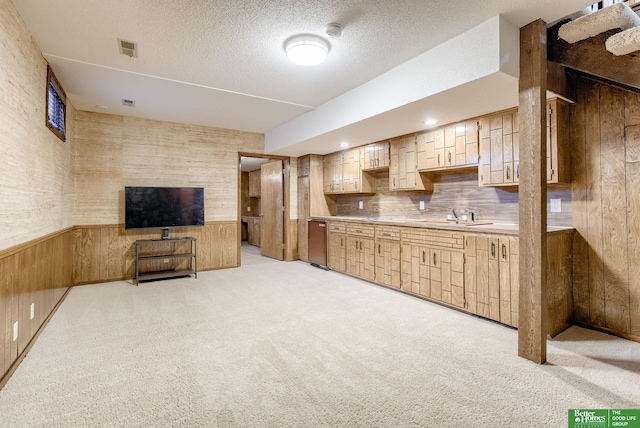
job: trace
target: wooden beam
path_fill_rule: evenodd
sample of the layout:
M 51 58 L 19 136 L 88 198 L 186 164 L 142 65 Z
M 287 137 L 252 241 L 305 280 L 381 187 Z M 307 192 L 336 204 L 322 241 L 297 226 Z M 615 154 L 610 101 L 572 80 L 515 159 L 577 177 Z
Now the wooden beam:
M 547 30 L 549 43 L 548 52 L 548 60 L 572 69 L 610 81 L 619 83 L 636 90 L 640 88 L 640 75 L 637 71 L 640 64 L 640 52 L 617 56 L 606 50 L 605 43 L 610 36 L 619 32 L 619 29 L 610 30 L 576 43 L 569 43 L 558 37 L 558 30 L 563 22 L 561 22 Z
M 567 68 L 560 64 L 549 61 L 547 63 L 547 89 L 568 100 L 574 102 L 576 101 L 575 81 L 574 74 L 567 74 Z
M 519 307 L 518 355 L 540 364 L 546 362 L 547 308 L 546 264 L 547 253 L 546 240 L 547 218 L 546 195 L 546 113 L 547 66 L 546 24 L 543 20 L 537 20 L 521 28 L 520 35 L 519 123 L 520 143 L 519 223 L 520 227 L 519 280 L 520 284 Z

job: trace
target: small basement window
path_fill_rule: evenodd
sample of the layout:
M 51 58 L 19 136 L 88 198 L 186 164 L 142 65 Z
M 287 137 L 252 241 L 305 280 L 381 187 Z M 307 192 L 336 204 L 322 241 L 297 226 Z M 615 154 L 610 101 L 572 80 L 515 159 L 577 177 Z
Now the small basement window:
M 66 111 L 66 96 L 61 86 L 49 66 L 47 66 L 47 94 L 46 99 L 47 103 L 46 126 L 64 142 L 66 139 L 65 134 Z

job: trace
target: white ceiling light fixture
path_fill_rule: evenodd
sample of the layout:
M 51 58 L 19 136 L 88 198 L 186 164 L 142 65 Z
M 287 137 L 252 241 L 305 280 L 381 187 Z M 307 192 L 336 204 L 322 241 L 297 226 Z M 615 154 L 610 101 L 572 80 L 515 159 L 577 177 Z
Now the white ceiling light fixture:
M 326 60 L 329 49 L 329 44 L 321 37 L 313 35 L 299 35 L 291 38 L 285 43 L 285 50 L 290 61 L 298 65 L 307 66 L 311 66 L 320 64 Z

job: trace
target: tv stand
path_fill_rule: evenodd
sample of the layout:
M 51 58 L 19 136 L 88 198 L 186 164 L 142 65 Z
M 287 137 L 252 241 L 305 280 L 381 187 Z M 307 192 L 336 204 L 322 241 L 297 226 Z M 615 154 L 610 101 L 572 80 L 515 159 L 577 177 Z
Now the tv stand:
M 136 286 L 140 281 L 162 279 L 193 275 L 197 279 L 197 239 L 192 237 L 172 238 L 166 238 L 151 240 L 136 240 L 136 269 L 135 276 Z M 151 270 L 141 272 L 141 269 L 145 264 Z M 190 245 L 179 245 L 188 243 Z

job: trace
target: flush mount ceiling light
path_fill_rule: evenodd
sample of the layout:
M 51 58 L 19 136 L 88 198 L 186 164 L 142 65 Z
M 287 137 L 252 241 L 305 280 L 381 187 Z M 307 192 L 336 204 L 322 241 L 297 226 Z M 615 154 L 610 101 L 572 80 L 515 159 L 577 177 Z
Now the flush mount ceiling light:
M 317 65 L 325 61 L 327 57 L 329 49 L 329 45 L 323 38 L 313 35 L 299 35 L 291 38 L 285 43 L 285 50 L 290 61 L 298 65 L 309 66 Z

